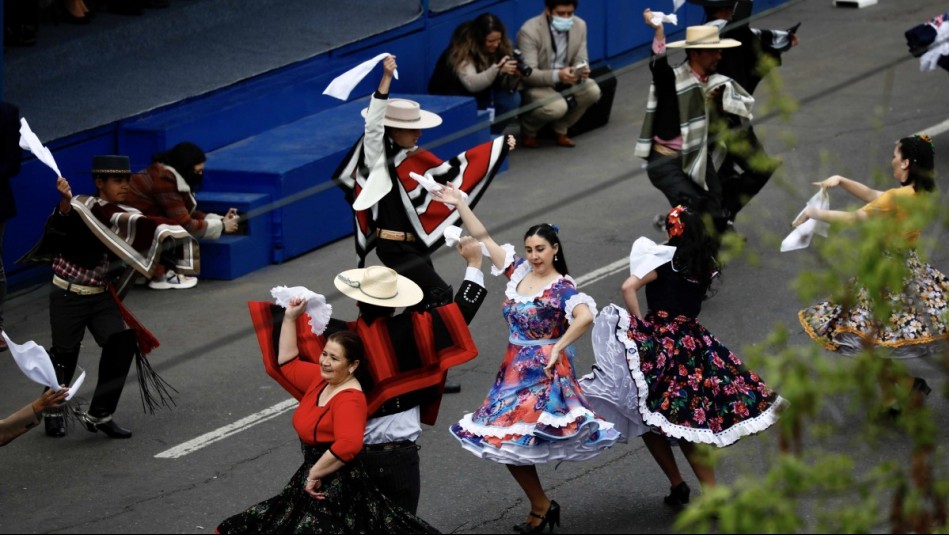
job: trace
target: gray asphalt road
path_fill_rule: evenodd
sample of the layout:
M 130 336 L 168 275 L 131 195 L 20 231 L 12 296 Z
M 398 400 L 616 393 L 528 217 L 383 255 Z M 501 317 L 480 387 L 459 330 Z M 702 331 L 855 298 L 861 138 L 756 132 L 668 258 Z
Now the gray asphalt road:
M 145 417 L 131 383 L 115 418 L 136 432 L 130 441 L 112 441 L 74 427 L 66 438 L 54 441 L 36 429 L 0 451 L 0 532 L 207 533 L 222 519 L 278 492 L 300 463 L 299 448 L 286 411 L 178 458 L 155 458 L 159 454 L 282 403 L 290 397 L 264 374 L 244 303 L 268 298 L 272 286 L 302 284 L 330 296 L 337 317 L 352 318 L 356 309 L 332 289 L 331 277 L 355 264 L 351 241 L 346 239 L 279 266 L 272 266 L 231 282 L 205 281 L 185 292 L 134 290 L 126 302 L 163 342 L 151 362 L 179 390 L 177 409 Z M 801 304 L 789 286 L 796 275 L 818 265 L 810 252 L 777 253 L 790 221 L 813 191 L 810 182 L 836 173 L 888 187 L 890 150 L 895 139 L 949 120 L 945 97 L 949 83 L 944 72 L 922 73 L 906 52 L 902 31 L 934 15 L 930 0 L 883 1 L 870 9 L 834 9 L 829 1 L 805 0 L 763 18 L 755 25 L 782 28 L 801 21 L 800 46 L 789 53 L 780 71 L 784 89 L 801 103 L 791 117 L 766 119 L 756 127 L 770 152 L 785 159 L 780 173 L 739 217 L 737 228 L 748 237 L 749 255 L 728 264 L 717 296 L 706 302 L 701 321 L 738 353 L 762 341 L 777 324 L 789 326 L 792 344 L 810 344 L 795 322 Z M 559 224 L 571 272 L 600 305 L 617 301 L 625 267 L 599 278 L 589 275 L 625 257 L 633 240 L 640 235 L 658 237 L 649 224 L 654 214 L 667 208 L 664 198 L 650 185 L 631 148 L 638 133 L 650 75 L 645 63 L 622 71 L 610 125 L 577 138 L 577 149 L 520 150 L 512 154 L 510 170 L 495 181 L 476 211 L 498 240 L 520 245 L 521 234 L 531 224 L 543 221 Z M 461 393 L 444 398 L 437 427 L 425 429 L 421 441 L 423 485 L 420 515 L 445 532 L 509 532 L 511 524 L 522 522 L 529 506 L 503 466 L 483 461 L 463 451 L 446 431 L 454 420 L 478 407 L 498 368 L 507 335 L 499 310 L 504 281 L 488 277 L 489 301 L 471 326 L 482 355 L 450 375 L 464 385 Z M 565 532 L 609 533 L 671 531 L 676 516 L 660 503 L 668 484 L 639 441 L 631 441 L 588 462 L 541 467 L 540 474 L 551 496 L 561 502 Z M 7 329 L 18 339 L 49 343 L 46 287 L 19 295 L 8 304 Z M 765 472 L 775 448 L 775 435 L 766 433 L 729 447 L 719 471 L 722 482 Z M 859 467 L 887 459 L 906 460 L 906 439 L 895 433 L 874 445 L 837 440 L 839 450 L 855 453 Z M 11 412 L 37 395 L 39 389 L 18 374 L 10 358 L 0 358 L 0 381 L 4 411 Z M 436 256 L 436 264 L 448 280 L 461 280 L 464 263 L 448 250 Z M 931 396 L 942 445 L 949 436 L 947 401 Z M 937 135 L 937 169 L 949 169 L 949 134 Z M 592 359 L 588 336 L 579 342 L 578 369 L 587 370 Z M 80 360 L 94 378 L 97 348 L 89 341 Z M 940 247 L 930 255 L 937 268 L 949 271 L 949 253 Z M 769 88 L 759 88 L 759 116 L 766 116 Z M 841 423 L 843 410 L 822 413 L 822 421 Z M 945 373 L 924 370 L 941 387 Z

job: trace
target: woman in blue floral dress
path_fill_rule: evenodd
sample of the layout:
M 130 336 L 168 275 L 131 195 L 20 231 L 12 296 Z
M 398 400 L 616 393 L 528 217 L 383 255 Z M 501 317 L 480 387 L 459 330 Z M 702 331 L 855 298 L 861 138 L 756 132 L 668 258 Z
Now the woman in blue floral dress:
M 595 303 L 590 297 L 577 291 L 575 281 L 569 276 L 557 228 L 547 224 L 533 226 L 524 234 L 525 258 L 517 257 L 511 244 L 497 245 L 454 188 L 445 186 L 436 196 L 439 200 L 456 205 L 461 219 L 472 235 L 482 241 L 493 261 L 493 275 L 503 274 L 509 279 L 502 311 L 510 327 L 508 348 L 494 383 L 481 407 L 452 426 L 449 430 L 467 450 L 482 458 L 505 464 L 532 504 L 527 522 L 514 526 L 516 532 L 537 532 L 560 523 L 560 506 L 546 495 L 536 469 L 536 464 L 560 461 L 579 461 L 592 458 L 620 439 L 613 426 L 596 415 L 584 397 L 575 377 L 573 361 L 575 352 L 572 343 L 588 330 L 596 313 Z
M 668 213 L 665 224 L 669 237 L 668 246 L 656 246 L 647 240 L 650 258 L 637 258 L 637 246 L 631 258 L 632 275 L 624 282 L 622 289 L 628 311 L 610 303 L 596 319 L 593 336 L 596 364 L 594 372 L 582 378 L 581 383 L 595 409 L 613 420 L 627 436 L 641 435 L 650 452 L 670 481 L 671 493 L 664 499 L 668 505 L 679 506 L 689 502 L 690 489 L 680 474 L 668 440 L 675 437 L 702 486 L 715 485 L 715 472 L 696 451 L 695 443 L 726 447 L 746 435 L 765 430 L 777 421 L 779 409 L 787 402 L 774 392 L 734 354 L 697 321 L 703 300 L 719 270 L 714 256 L 717 246 L 707 234 L 701 217 L 678 205 Z M 649 310 L 642 315 L 636 291 L 644 286 Z

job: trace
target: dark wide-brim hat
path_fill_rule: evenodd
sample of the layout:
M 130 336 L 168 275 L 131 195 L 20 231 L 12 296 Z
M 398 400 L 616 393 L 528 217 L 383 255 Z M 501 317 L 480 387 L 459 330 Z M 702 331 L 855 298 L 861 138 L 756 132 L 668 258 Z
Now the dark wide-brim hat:
M 91 173 L 94 175 L 102 174 L 107 175 L 132 175 L 129 156 L 119 155 L 98 155 L 93 157 Z

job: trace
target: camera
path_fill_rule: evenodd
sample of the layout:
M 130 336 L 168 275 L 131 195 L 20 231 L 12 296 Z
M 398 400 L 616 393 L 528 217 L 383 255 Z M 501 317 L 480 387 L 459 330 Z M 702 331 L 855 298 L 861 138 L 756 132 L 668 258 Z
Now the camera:
M 524 61 L 521 51 L 518 49 L 514 49 L 512 59 L 516 60 L 516 67 L 521 73 L 524 77 L 528 77 L 532 74 L 533 68 Z

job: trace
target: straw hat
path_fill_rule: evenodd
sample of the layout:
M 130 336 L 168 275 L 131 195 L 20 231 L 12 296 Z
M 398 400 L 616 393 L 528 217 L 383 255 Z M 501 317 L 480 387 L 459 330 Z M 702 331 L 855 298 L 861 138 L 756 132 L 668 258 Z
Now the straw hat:
M 436 127 L 442 123 L 442 118 L 435 113 L 423 110 L 417 102 L 405 99 L 392 98 L 388 100 L 383 124 L 390 127 L 410 129 L 424 129 Z M 361 111 L 362 116 L 365 118 L 368 112 L 368 107 Z
M 412 306 L 420 302 L 424 296 L 421 289 L 416 283 L 405 277 L 397 274 L 393 269 L 382 266 L 370 266 L 366 268 L 348 270 L 338 274 L 334 280 L 336 288 L 345 295 L 358 301 L 380 306 L 396 308 Z
M 668 43 L 666 48 L 699 49 L 716 49 L 731 48 L 741 46 L 739 41 L 732 39 L 721 39 L 719 35 L 719 30 L 716 26 L 706 25 L 700 25 L 687 27 L 685 40 Z

